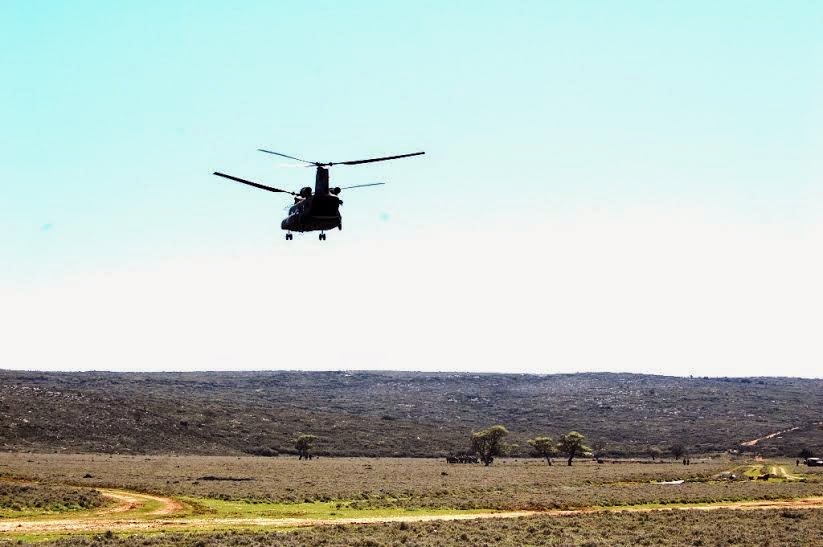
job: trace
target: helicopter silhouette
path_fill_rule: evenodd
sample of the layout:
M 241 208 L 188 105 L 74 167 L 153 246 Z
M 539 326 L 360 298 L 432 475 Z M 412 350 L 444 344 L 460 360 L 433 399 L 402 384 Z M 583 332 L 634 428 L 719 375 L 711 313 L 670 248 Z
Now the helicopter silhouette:
M 291 159 L 316 167 L 315 187 L 313 194 L 311 187 L 303 187 L 299 193 L 272 187 L 219 172 L 213 174 L 227 179 L 272 192 L 294 195 L 294 204 L 289 208 L 288 215 L 281 223 L 281 229 L 286 230 L 286 240 L 293 240 L 293 232 L 321 231 L 318 238 L 322 241 L 326 240 L 325 231 L 335 228 L 342 230 L 342 216 L 339 209 L 343 203 L 338 196 L 342 190 L 386 184 L 382 182 L 330 188 L 329 183 L 329 168 L 335 165 L 357 165 L 422 155 L 426 152 L 420 152 L 384 157 L 338 162 L 314 162 L 264 149 L 258 149 L 258 151 Z

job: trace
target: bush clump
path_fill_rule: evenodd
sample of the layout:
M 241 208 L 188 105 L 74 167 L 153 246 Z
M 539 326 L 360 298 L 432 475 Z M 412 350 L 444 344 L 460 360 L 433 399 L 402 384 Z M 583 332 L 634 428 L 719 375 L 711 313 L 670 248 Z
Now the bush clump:
M 10 483 L 0 483 L 0 509 L 19 511 L 33 510 L 54 512 L 71 510 L 88 509 L 101 506 L 106 502 L 105 498 L 96 490 L 55 485 L 43 484 Z

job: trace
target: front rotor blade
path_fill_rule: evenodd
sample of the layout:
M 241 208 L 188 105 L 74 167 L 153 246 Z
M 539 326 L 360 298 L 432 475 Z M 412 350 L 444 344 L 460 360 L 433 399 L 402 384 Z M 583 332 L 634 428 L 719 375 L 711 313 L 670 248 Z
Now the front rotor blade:
M 219 172 L 214 172 L 213 174 L 221 177 L 245 184 L 251 186 L 272 192 L 279 193 L 285 193 L 290 194 L 296 196 L 297 194 L 293 192 L 280 189 L 268 186 L 243 179 Z
M 283 163 L 281 164 L 275 164 L 274 167 L 281 168 L 302 168 L 300 169 L 314 167 L 313 163 L 308 165 L 289 163 Z
M 416 156 L 425 154 L 425 152 L 419 152 L 393 156 L 359 160 L 348 161 L 340 162 L 333 162 L 328 165 L 335 165 L 339 164 L 346 165 L 353 165 L 366 163 L 383 161 L 401 158 Z
M 317 162 L 313 162 L 280 153 L 264 149 L 256 149 L 259 151 L 283 157 L 310 164 L 314 164 Z
M 342 187 L 341 190 L 356 188 L 374 186 L 379 185 L 383 185 L 386 183 L 382 182 L 377 182 L 379 183 L 373 183 L 363 184 L 346 187 Z

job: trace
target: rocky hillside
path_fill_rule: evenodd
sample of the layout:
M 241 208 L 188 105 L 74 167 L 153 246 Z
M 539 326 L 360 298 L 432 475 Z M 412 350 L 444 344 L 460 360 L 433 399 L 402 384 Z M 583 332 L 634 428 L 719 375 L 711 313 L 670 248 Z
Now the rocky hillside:
M 329 455 L 430 456 L 466 450 L 471 431 L 494 424 L 506 424 L 522 454 L 527 454 L 526 438 L 541 434 L 557 435 L 574 428 L 584 433 L 594 445 L 613 455 L 640 455 L 654 445 L 664 449 L 674 443 L 684 443 L 692 453 L 732 449 L 794 455 L 803 447 L 823 453 L 823 380 L 780 378 L 710 379 L 603 373 L 559 375 L 538 375 L 384 372 L 76 373 L 53 373 L 0 371 L 0 445 L 5 450 L 86 452 L 222 454 L 292 452 L 291 440 L 298 431 L 319 435 L 318 451 Z M 745 447 L 739 443 L 794 428 L 798 428 Z

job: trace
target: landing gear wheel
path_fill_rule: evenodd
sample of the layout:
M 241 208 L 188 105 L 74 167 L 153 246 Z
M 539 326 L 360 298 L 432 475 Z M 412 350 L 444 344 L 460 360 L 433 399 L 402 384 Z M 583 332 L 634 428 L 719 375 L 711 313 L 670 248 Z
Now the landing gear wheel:
M 289 233 L 287 233 L 285 237 L 286 240 L 292 240 L 293 238 L 293 234 Z
M 326 235 L 324 233 L 320 233 L 322 234 L 319 234 L 319 240 L 324 241 L 326 240 Z

